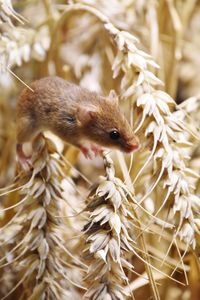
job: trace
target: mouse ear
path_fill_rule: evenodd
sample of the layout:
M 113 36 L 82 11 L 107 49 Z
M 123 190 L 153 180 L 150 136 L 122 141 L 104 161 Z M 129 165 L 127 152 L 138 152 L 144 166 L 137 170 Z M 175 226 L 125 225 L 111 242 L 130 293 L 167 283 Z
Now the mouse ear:
M 117 104 L 118 106 L 118 97 L 115 91 L 116 90 L 111 89 L 113 90 L 110 90 L 110 92 L 108 98 L 111 102 Z
M 89 105 L 87 106 L 80 106 L 77 111 L 77 117 L 80 122 L 82 125 L 86 124 L 95 119 L 97 112 L 97 108 L 95 106 Z

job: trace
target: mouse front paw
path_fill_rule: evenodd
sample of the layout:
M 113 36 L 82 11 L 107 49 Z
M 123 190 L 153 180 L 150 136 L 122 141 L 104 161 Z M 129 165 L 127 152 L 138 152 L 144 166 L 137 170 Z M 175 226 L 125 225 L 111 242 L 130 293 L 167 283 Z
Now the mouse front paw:
M 101 147 L 94 144 L 92 144 L 91 147 L 92 152 L 94 153 L 95 157 L 98 156 L 102 156 L 103 152 L 103 149 Z
M 93 157 L 92 152 L 90 148 L 84 146 L 80 146 L 80 149 L 83 154 L 85 157 L 85 158 L 90 159 L 94 158 Z
M 80 148 L 82 152 L 87 159 L 93 159 L 93 158 L 98 156 L 102 156 L 103 150 L 102 148 L 95 144 L 92 144 L 87 147 L 85 146 L 80 146 Z

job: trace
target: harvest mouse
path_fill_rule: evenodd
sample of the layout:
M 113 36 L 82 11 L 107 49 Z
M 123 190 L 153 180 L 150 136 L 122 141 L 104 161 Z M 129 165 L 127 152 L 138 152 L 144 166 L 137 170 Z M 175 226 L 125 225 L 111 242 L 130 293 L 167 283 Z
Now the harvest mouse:
M 118 149 L 124 152 L 130 152 L 139 148 L 139 142 L 128 122 L 119 109 L 117 96 L 112 89 L 108 97 L 101 96 L 96 93 L 55 76 L 38 79 L 29 85 L 33 92 L 28 88 L 24 89 L 19 97 L 17 105 L 17 150 L 19 158 L 23 157 L 22 144 L 26 142 L 31 142 L 40 133 L 48 129 L 66 142 L 75 146 L 82 150 L 86 157 L 90 157 L 91 151 L 95 153 L 95 155 L 100 154 L 102 150 L 101 146 Z M 86 141 L 90 142 L 90 147 L 86 147 Z

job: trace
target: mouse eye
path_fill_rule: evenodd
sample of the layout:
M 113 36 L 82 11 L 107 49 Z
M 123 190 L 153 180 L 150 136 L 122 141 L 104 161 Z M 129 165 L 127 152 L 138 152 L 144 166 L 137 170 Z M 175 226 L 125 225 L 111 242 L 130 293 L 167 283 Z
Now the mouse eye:
M 120 133 L 116 130 L 112 130 L 109 134 L 111 139 L 114 140 L 115 140 L 119 139 L 120 135 Z

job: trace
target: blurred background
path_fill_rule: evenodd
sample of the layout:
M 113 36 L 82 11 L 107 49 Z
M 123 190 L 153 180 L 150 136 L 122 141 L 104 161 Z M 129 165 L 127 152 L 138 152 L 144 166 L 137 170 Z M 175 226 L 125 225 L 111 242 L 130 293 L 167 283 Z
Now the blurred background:
M 16 171 L 16 128 L 15 111 L 17 98 L 24 87 L 34 80 L 49 75 L 56 75 L 107 96 L 112 88 L 116 91 L 120 99 L 120 105 L 135 130 L 139 125 L 139 118 L 143 109 L 137 105 L 137 97 L 149 88 L 142 86 L 140 73 L 149 75 L 150 86 L 158 85 L 159 89 L 170 95 L 176 103 L 170 107 L 171 112 L 189 128 L 188 132 L 182 130 L 180 139 L 190 143 L 184 155 L 188 157 L 187 167 L 198 173 L 200 169 L 200 151 L 198 138 L 200 118 L 200 0 L 82 0 L 78 1 L 36 0 L 0 0 L 0 157 L 0 189 L 12 184 Z M 65 144 L 52 134 L 47 133 L 48 137 L 53 140 L 57 148 L 76 170 L 72 168 L 68 172 L 69 177 L 81 191 L 81 196 L 68 186 L 69 203 L 76 203 L 76 209 L 83 208 L 89 187 L 79 175 L 79 171 L 94 183 L 98 181 L 99 176 L 104 174 L 104 163 L 100 157 L 90 161 L 86 160 L 78 150 Z M 199 236 L 196 236 L 197 248 L 192 250 L 181 244 L 180 251 L 184 257 L 190 285 L 183 286 L 165 277 L 159 288 L 162 300 L 200 300 Z M 141 152 L 132 157 L 116 153 L 111 153 L 115 168 L 115 175 L 130 185 L 147 159 L 149 152 L 145 150 L 146 144 L 151 149 L 154 140 L 152 136 L 148 137 L 145 132 L 148 122 L 152 121 L 152 116 L 148 115 L 146 121 L 139 130 L 142 145 Z M 143 196 L 151 186 L 151 179 L 155 174 L 155 168 L 161 168 L 160 161 L 157 166 L 146 166 L 144 173 L 134 186 L 136 195 Z M 3 298 L 19 279 L 11 265 L 10 269 L 1 268 L 0 293 Z M 137 276 L 127 272 L 127 276 L 134 287 L 135 300 L 151 299 L 152 294 L 149 285 L 135 281 Z M 144 206 L 153 214 L 163 200 L 161 183 L 166 173 L 163 173 L 153 194 L 146 199 Z M 159 243 L 156 238 L 149 235 L 145 236 L 146 242 L 159 251 L 155 254 L 162 259 L 169 247 L 171 234 L 167 232 L 166 241 Z M 38 296 L 31 298 L 30 285 L 23 287 L 29 291 L 21 296 L 19 290 L 7 299 L 49 299 Z M 129 254 L 129 259 L 140 276 L 145 270 L 144 265 L 136 256 Z M 77 229 L 72 234 L 80 233 L 85 220 L 77 218 L 69 222 Z M 179 261 L 176 247 L 169 252 L 169 262 L 175 267 Z M 83 299 L 83 291 L 78 288 L 74 293 L 59 299 Z M 200 192 L 200 182 L 198 178 L 193 183 L 195 187 L 194 194 L 198 196 Z M 11 216 L 3 213 L 0 216 L 2 225 L 9 221 Z M 185 275 L 181 271 L 174 274 L 176 279 L 184 282 Z M 173 205 L 171 197 L 163 212 L 169 212 Z M 131 295 L 120 298 L 94 298 L 90 299 L 134 299 Z M 13 200 L 2 197 L 1 207 Z M 129 51 L 136 53 L 129 64 Z M 199 219 L 199 204 L 197 203 L 196 213 Z M 5 254 L 6 250 L 2 244 L 1 252 Z M 147 221 L 140 211 L 141 216 L 148 225 Z M 149 74 L 145 73 L 147 63 Z M 161 268 L 158 263 L 154 262 L 157 267 Z M 165 213 L 159 216 L 164 219 Z M 159 79 L 165 84 L 161 86 Z M 129 171 L 129 179 L 125 177 Z M 191 136 L 189 131 L 196 133 Z M 68 213 L 70 208 L 64 208 Z M 166 273 L 170 274 L 166 267 Z

